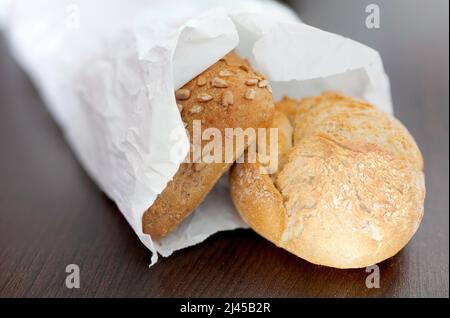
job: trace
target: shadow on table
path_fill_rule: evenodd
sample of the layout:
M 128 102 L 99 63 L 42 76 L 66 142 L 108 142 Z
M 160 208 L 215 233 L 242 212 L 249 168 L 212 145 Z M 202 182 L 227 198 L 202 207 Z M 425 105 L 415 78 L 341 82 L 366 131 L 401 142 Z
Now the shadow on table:
M 162 273 L 158 277 L 159 291 L 161 295 L 200 297 L 382 297 L 391 294 L 393 289 L 401 283 L 407 250 L 379 264 L 380 276 L 380 288 L 366 288 L 366 278 L 372 273 L 367 273 L 365 268 L 359 269 L 343 270 L 330 268 L 309 263 L 279 248 L 258 236 L 250 230 L 239 230 L 231 232 L 221 233 L 209 239 L 205 243 L 177 252 L 168 259 L 163 259 L 155 266 L 154 271 Z M 175 263 L 179 264 L 179 270 L 172 271 L 172 275 L 163 274 L 162 269 Z M 208 249 L 203 247 L 208 243 Z M 178 276 L 175 280 L 173 275 Z

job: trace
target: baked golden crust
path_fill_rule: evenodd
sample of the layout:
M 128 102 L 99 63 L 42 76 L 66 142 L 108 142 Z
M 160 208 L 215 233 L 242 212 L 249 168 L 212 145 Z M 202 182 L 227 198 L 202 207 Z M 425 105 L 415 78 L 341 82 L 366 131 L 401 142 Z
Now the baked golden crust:
M 264 76 L 252 69 L 247 62 L 231 52 L 176 92 L 177 101 L 181 110 L 181 116 L 191 139 L 191 147 L 193 140 L 193 120 L 199 120 L 202 125 L 202 130 L 209 128 L 217 128 L 224 137 L 226 128 L 264 128 L 271 124 L 274 108 L 272 94 Z M 143 215 L 143 231 L 155 238 L 160 238 L 166 235 L 171 231 L 198 206 L 221 176 L 228 170 L 232 163 L 183 163 L 171 182 L 157 198 L 152 206 Z M 233 152 L 231 162 L 244 152 L 244 144 Z M 203 141 L 201 145 L 196 146 L 203 148 L 207 142 Z M 222 144 L 222 152 L 225 156 L 224 142 Z
M 261 173 L 256 164 L 236 164 L 232 169 L 230 176 L 231 195 L 239 212 L 252 228 L 275 244 L 312 263 L 339 268 L 354 268 L 365 267 L 379 262 L 394 255 L 407 244 L 416 231 L 422 219 L 425 193 L 424 175 L 422 171 L 422 157 L 414 141 L 405 128 L 397 121 L 370 105 L 335 93 L 327 93 L 318 97 L 305 99 L 298 104 L 294 122 L 294 145 L 280 171 L 271 179 Z M 252 204 L 252 196 L 260 191 L 270 192 L 258 204 Z M 286 109 L 276 105 L 277 112 Z M 265 180 L 263 184 L 254 180 Z M 270 222 L 262 219 L 269 218 Z
M 365 102 L 347 98 L 336 93 L 326 93 L 318 97 L 307 98 L 301 101 L 294 122 L 295 129 L 294 134 L 294 144 L 306 136 L 322 133 L 331 134 L 336 141 L 360 142 L 378 145 L 394 156 L 402 160 L 407 160 L 419 170 L 423 170 L 423 159 L 419 149 L 412 137 L 405 127 L 395 118 L 373 106 Z
M 278 245 L 281 240 L 281 236 L 284 231 L 286 213 L 282 197 L 268 174 L 261 174 L 259 163 L 245 163 L 234 164 L 230 174 L 230 183 L 232 199 L 238 211 L 246 211 L 240 214 L 244 219 L 257 233 Z
M 287 116 L 279 110 L 275 110 L 272 122 L 272 127 L 278 129 L 275 131 L 266 131 L 265 136 L 266 143 L 262 143 L 262 138 L 258 138 L 258 162 L 260 162 L 267 173 L 274 179 L 286 161 L 293 144 L 292 145 L 293 128 Z M 272 138 L 272 133 L 276 134 L 277 139 Z M 277 151 L 274 155 L 271 154 L 272 151 Z
M 379 262 L 397 253 L 410 239 L 417 229 L 423 216 L 424 182 L 423 173 L 411 167 L 408 162 L 396 158 L 376 145 L 364 143 L 338 143 L 331 135 L 319 134 L 304 139 L 295 147 L 282 171 L 278 176 L 276 185 L 284 199 L 284 204 L 288 214 L 286 225 L 288 230 L 284 232 L 280 245 L 299 256 L 313 263 L 340 268 L 365 267 Z
M 276 104 L 276 110 L 283 114 L 289 119 L 291 123 L 293 123 L 298 112 L 300 107 L 300 101 L 285 96 L 277 103 Z

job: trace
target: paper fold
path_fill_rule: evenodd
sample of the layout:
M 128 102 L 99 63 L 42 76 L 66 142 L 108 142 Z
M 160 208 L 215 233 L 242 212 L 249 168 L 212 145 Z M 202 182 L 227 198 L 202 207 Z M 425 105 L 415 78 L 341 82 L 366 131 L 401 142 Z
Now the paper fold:
M 392 112 L 389 83 L 378 52 L 352 40 L 302 24 L 292 12 L 279 4 L 269 0 L 227 1 L 201 0 L 171 1 L 135 1 L 131 4 L 120 1 L 77 1 L 80 25 L 74 29 L 67 26 L 67 3 L 51 0 L 38 0 L 25 3 L 20 0 L 12 4 L 6 22 L 6 30 L 16 59 L 30 75 L 82 164 L 102 190 L 115 202 L 143 243 L 153 252 L 152 263 L 157 261 L 157 252 L 166 257 L 174 251 L 200 242 L 218 231 L 247 227 L 233 209 L 228 193 L 226 177 L 222 179 L 199 208 L 168 237 L 154 242 L 142 232 L 142 215 L 176 172 L 188 149 L 186 135 L 173 133 L 184 130 L 173 92 L 233 49 L 250 60 L 253 66 L 267 75 L 272 84 L 276 100 L 284 95 L 296 98 L 317 94 L 325 90 L 337 90 L 370 101 L 386 111 Z M 174 145 L 182 143 L 184 151 L 173 152 Z M 103 18 L 99 21 L 95 11 L 102 10 Z

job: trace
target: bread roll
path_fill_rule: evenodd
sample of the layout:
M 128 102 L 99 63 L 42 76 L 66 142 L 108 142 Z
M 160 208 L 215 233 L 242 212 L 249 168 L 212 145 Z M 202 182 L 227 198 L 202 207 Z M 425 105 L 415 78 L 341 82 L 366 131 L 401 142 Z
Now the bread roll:
M 308 98 L 297 104 L 287 99 L 276 105 L 276 113 L 283 113 L 293 121 L 293 146 L 288 151 L 287 159 L 272 176 L 261 174 L 260 163 L 235 164 L 230 174 L 230 185 L 232 199 L 240 214 L 255 231 L 275 244 L 312 263 L 338 268 L 358 268 L 373 265 L 394 255 L 404 247 L 417 230 L 423 216 L 425 191 L 422 156 L 415 142 L 406 129 L 400 122 L 369 104 L 334 93 L 325 93 L 318 97 Z M 296 107 L 294 117 L 292 111 Z M 280 119 L 274 123 L 279 125 Z
M 264 128 L 271 124 L 274 110 L 273 98 L 265 77 L 251 68 L 247 62 L 232 52 L 223 58 L 176 92 L 177 102 L 181 111 L 181 115 L 190 136 L 192 146 L 193 130 L 193 120 L 200 120 L 202 124 L 202 130 L 209 128 L 217 128 L 225 139 L 225 128 Z M 143 214 L 143 231 L 156 239 L 163 237 L 169 233 L 198 206 L 221 176 L 229 169 L 231 163 L 183 163 L 172 180 L 158 197 L 152 206 Z M 231 161 L 242 154 L 247 144 L 254 141 L 250 140 L 233 152 Z M 202 149 L 206 142 L 199 145 Z M 226 153 L 223 145 L 222 152 Z

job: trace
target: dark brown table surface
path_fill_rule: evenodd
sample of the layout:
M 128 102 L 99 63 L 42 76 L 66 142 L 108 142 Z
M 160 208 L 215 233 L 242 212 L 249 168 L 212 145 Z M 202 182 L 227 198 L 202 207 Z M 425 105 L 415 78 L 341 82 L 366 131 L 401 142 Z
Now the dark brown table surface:
M 305 1 L 291 1 L 307 23 L 354 38 L 379 50 L 391 79 L 396 113 L 414 135 L 424 154 L 426 165 L 427 194 L 425 216 L 419 231 L 407 247 L 396 256 L 380 264 L 381 286 L 378 290 L 365 287 L 366 270 L 338 270 L 312 265 L 276 247 L 247 229 L 217 234 L 201 244 L 178 252 L 149 269 L 150 252 L 142 245 L 116 207 L 95 185 L 81 167 L 27 76 L 17 66 L 8 51 L 4 39 L 0 41 L 0 297 L 93 297 L 215 296 L 224 297 L 259 296 L 288 297 L 367 297 L 448 297 L 449 293 L 449 125 L 448 1 L 375 1 L 381 8 L 381 29 L 367 30 L 364 25 L 366 1 Z M 79 264 L 81 272 L 81 289 L 65 288 L 65 266 L 72 263 Z

